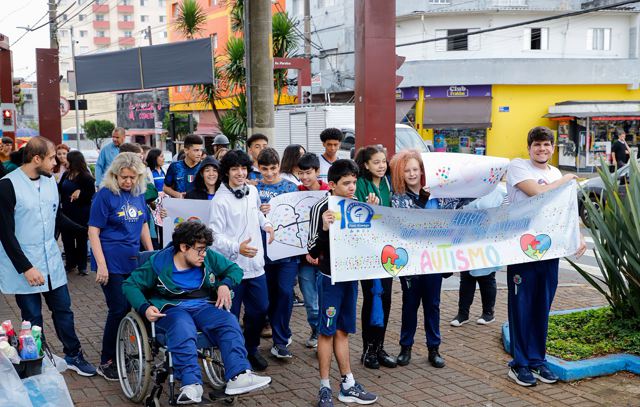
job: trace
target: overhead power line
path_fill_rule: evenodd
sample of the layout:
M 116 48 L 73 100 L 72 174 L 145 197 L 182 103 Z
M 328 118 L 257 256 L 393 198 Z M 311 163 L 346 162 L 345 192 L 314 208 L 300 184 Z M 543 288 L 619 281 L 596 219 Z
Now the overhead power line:
M 536 19 L 495 27 L 447 36 L 428 39 L 399 44 L 396 45 L 396 48 L 427 43 L 452 39 L 458 39 L 480 34 L 514 28 L 526 25 L 533 24 L 560 19 L 578 16 L 590 13 L 619 7 L 640 2 L 639 0 L 633 0 L 631 1 L 624 1 L 612 4 L 600 6 L 553 16 Z M 354 53 L 354 51 L 347 51 L 343 52 L 314 56 L 321 59 L 331 56 L 349 55 Z

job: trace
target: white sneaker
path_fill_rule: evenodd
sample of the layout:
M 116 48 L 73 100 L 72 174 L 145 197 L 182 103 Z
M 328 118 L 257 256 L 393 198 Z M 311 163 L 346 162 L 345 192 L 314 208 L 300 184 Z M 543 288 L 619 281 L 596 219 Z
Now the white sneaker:
M 177 399 L 177 403 L 182 405 L 187 404 L 197 404 L 201 402 L 203 393 L 203 388 L 201 384 L 190 384 L 180 388 L 181 392 Z
M 468 317 L 465 319 L 460 316 L 461 315 L 456 315 L 456 316 L 450 323 L 450 325 L 455 327 L 459 327 L 469 322 L 469 318 Z
M 225 391 L 225 394 L 230 395 L 237 395 L 246 393 L 267 387 L 271 382 L 271 378 L 268 376 L 259 376 L 248 370 L 245 372 L 228 381 Z

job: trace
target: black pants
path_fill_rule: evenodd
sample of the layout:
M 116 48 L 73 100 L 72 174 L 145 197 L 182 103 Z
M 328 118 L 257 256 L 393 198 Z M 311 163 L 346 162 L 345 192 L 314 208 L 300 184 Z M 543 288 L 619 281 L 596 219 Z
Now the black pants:
M 363 295 L 363 302 L 361 315 L 363 346 L 372 345 L 375 349 L 384 344 L 385 335 L 388 322 L 391 304 L 392 284 L 392 278 L 381 279 L 383 291 L 381 299 L 384 316 L 384 327 L 371 326 L 370 322 L 373 303 L 373 293 L 372 295 L 373 280 L 362 280 L 361 284 Z
M 73 231 L 63 230 L 61 233 L 61 237 L 65 253 L 66 261 L 66 270 L 68 271 L 77 266 L 79 271 L 87 271 L 87 254 L 88 244 L 87 246 L 88 235 L 86 230 L 82 231 Z
M 473 303 L 477 282 L 480 288 L 483 314 L 493 315 L 496 298 L 497 288 L 495 272 L 485 276 L 474 277 L 468 272 L 461 272 L 460 277 L 459 302 L 458 314 L 463 320 L 469 317 L 470 307 Z

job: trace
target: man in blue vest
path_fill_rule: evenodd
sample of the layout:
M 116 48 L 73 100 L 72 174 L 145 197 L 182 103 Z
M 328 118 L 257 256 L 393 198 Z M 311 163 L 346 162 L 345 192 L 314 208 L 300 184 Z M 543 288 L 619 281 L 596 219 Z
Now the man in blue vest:
M 21 317 L 34 325 L 43 326 L 43 319 L 41 307 L 43 296 L 51 312 L 56 333 L 63 345 L 63 349 L 68 367 L 83 376 L 94 376 L 97 369 L 84 359 L 79 340 L 75 332 L 74 320 L 68 288 L 66 274 L 59 249 L 54 235 L 56 222 L 60 222 L 61 216 L 57 186 L 52 174 L 55 163 L 55 145 L 43 137 L 34 137 L 27 144 L 24 150 L 24 164 L 20 167 L 0 180 L 0 291 L 4 294 L 15 294 L 17 304 L 21 311 Z

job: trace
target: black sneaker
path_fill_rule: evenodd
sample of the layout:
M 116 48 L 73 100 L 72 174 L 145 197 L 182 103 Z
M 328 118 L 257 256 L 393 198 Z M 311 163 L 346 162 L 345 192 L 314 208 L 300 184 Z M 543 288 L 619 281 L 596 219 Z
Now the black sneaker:
M 108 381 L 118 381 L 119 379 L 117 368 L 116 364 L 111 361 L 100 365 L 96 370 L 98 375 L 102 376 Z
M 481 317 L 477 320 L 477 324 L 486 325 L 493 323 L 495 320 L 495 316 L 492 314 L 487 313 L 483 313 Z
M 542 365 L 535 368 L 529 368 L 534 377 L 544 383 L 551 384 L 556 383 L 560 378 L 554 373 L 545 365 Z
M 469 322 L 469 317 L 467 316 L 462 315 L 458 314 L 450 323 L 451 326 L 458 327 L 468 322 Z
M 293 305 L 293 307 L 299 307 L 304 306 L 304 302 L 303 300 L 299 298 L 297 294 L 294 294 Z
M 247 359 L 250 363 L 253 371 L 263 371 L 268 367 L 268 363 L 266 359 L 260 355 L 259 351 L 258 350 L 255 354 L 249 355 Z

